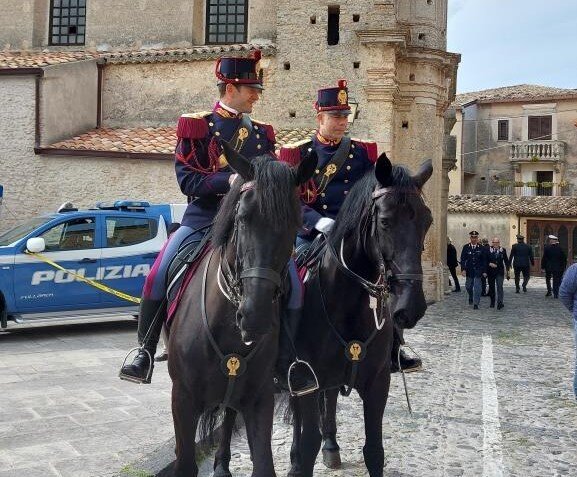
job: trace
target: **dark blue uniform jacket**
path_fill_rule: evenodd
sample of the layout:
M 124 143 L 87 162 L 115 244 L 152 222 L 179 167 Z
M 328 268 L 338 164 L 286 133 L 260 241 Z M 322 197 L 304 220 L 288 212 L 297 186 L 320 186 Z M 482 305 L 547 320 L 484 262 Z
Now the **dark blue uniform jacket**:
M 314 226 L 321 217 L 335 218 L 349 191 L 358 180 L 363 177 L 366 172 L 373 169 L 377 158 L 377 148 L 376 143 L 356 140 L 352 140 L 345 162 L 325 188 L 319 191 L 311 181 L 304 187 L 301 195 L 303 215 L 303 227 L 298 234 L 302 238 L 312 239 L 315 234 Z M 330 143 L 316 133 L 312 138 L 290 145 L 282 146 L 279 159 L 296 165 L 312 147 L 318 153 L 317 175 L 333 158 L 339 145 Z
M 182 224 L 196 229 L 209 224 L 215 217 L 221 199 L 229 190 L 229 177 L 233 172 L 226 162 L 215 137 L 228 141 L 234 136 L 242 120 L 222 108 L 217 103 L 213 111 L 180 116 L 177 131 L 177 143 L 175 155 L 176 176 L 182 192 L 188 197 L 189 204 L 183 217 Z M 275 138 L 274 131 L 271 126 L 251 119 L 252 130 L 250 135 L 246 138 L 239 152 L 247 158 L 265 154 L 274 154 Z
M 488 253 L 487 248 L 478 243 L 475 247 L 470 243 L 464 245 L 462 251 L 460 260 L 461 264 L 461 270 L 466 271 L 466 277 L 481 277 L 483 273 L 487 273 Z

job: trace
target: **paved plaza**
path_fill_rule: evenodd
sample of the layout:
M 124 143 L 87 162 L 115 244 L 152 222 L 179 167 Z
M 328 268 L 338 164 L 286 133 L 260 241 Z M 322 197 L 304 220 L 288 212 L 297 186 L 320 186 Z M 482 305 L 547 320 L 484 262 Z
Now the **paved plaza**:
M 538 476 L 577 475 L 577 405 L 572 394 L 574 351 L 572 320 L 557 300 L 545 297 L 544 281 L 533 279 L 526 294 L 515 294 L 511 284 L 507 284 L 504 310 L 489 309 L 489 298 L 482 298 L 480 311 L 468 306 L 465 293 L 448 295 L 444 302 L 431 306 L 418 327 L 407 334 L 409 343 L 422 355 L 426 370 L 407 376 L 414 416 L 408 414 L 400 375 L 393 376 L 390 396 L 383 423 L 386 466 L 384 475 L 393 477 L 480 476 Z M 164 362 L 156 368 L 152 386 L 140 386 L 120 381 L 116 375 L 126 349 L 134 345 L 135 323 L 129 320 L 120 322 L 24 328 L 0 336 L 0 477 L 70 476 L 81 477 L 114 476 L 144 476 L 137 463 L 154 451 L 166 447 L 173 433 L 170 409 L 170 383 Z M 363 431 L 361 402 L 354 395 L 339 400 L 339 436 L 344 463 L 342 471 L 329 471 L 320 462 L 314 476 L 359 477 L 367 475 L 362 460 Z M 274 428 L 273 447 L 278 476 L 286 475 L 290 438 L 289 429 L 278 421 Z M 246 440 L 242 432 L 234 438 L 232 468 L 234 476 L 249 477 L 250 461 Z M 210 476 L 210 458 L 203 463 L 201 475 Z M 139 449 L 137 455 L 128 450 L 133 444 Z

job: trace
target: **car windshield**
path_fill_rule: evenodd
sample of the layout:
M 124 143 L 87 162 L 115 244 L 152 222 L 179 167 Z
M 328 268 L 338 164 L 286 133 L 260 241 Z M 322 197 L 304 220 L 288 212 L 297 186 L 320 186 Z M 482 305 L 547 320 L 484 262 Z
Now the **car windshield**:
M 0 235 L 0 246 L 7 246 L 11 245 L 24 237 L 33 231 L 41 225 L 47 222 L 51 217 L 36 217 L 29 220 L 1 234 Z

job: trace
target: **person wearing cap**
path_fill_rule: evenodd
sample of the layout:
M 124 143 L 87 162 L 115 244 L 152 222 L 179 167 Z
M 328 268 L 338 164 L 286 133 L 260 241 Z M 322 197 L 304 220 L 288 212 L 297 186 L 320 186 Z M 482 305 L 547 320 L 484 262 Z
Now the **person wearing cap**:
M 488 254 L 488 264 L 487 271 L 489 286 L 490 307 L 495 308 L 495 301 L 497 301 L 497 309 L 499 310 L 504 307 L 504 293 L 503 286 L 505 275 L 509 281 L 510 263 L 505 249 L 501 245 L 499 237 L 494 237 L 491 242 Z
M 534 261 L 533 248 L 524 242 L 524 236 L 520 234 L 516 235 L 517 243 L 513 245 L 511 249 L 510 260 L 514 270 L 516 293 L 520 293 L 520 275 L 523 274 L 523 279 L 522 286 L 523 292 L 527 292 L 527 287 L 530 277 L 530 266 L 534 266 Z
M 575 337 L 576 344 L 577 342 L 577 262 L 568 267 L 567 271 L 564 273 L 559 290 L 559 300 L 572 314 Z M 573 386 L 574 395 L 577 400 L 577 359 L 575 362 Z
M 153 365 L 150 358 L 154 356 L 166 313 L 166 278 L 169 264 L 183 244 L 200 242 L 215 217 L 222 198 L 229 190 L 236 175 L 228 165 L 221 150 L 220 141 L 227 141 L 240 153 L 248 158 L 275 153 L 275 134 L 272 126 L 254 120 L 248 116 L 259 99 L 263 86 L 259 67 L 260 51 L 256 50 L 249 57 L 222 57 L 217 60 L 215 71 L 220 98 L 210 111 L 182 115 L 178 122 L 176 134 L 175 167 L 177 180 L 182 191 L 188 198 L 188 205 L 183 217 L 181 225 L 168 239 L 156 260 L 145 282 L 140 308 L 138 327 L 138 338 L 141 348 L 132 362 L 123 366 L 119 377 L 133 382 L 149 383 Z
M 316 112 L 317 130 L 311 137 L 299 142 L 282 146 L 279 155 L 280 160 L 293 164 L 298 164 L 307 152 L 314 149 L 318 156 L 318 166 L 314 177 L 302 188 L 301 197 L 303 216 L 303 226 L 297 235 L 297 246 L 307 246 L 320 233 L 327 234 L 331 229 L 335 219 L 350 189 L 369 171 L 373 170 L 378 156 L 376 142 L 349 138 L 346 134 L 349 116 L 352 112 L 349 102 L 349 94 L 346 80 L 339 79 L 336 86 L 319 89 L 314 107 Z M 400 358 L 402 370 L 415 371 L 422 367 L 421 359 L 410 357 L 401 349 Z M 398 329 L 395 338 L 392 362 L 398 364 L 397 355 L 403 333 L 403 329 Z M 291 325 L 292 333 L 296 333 L 298 324 L 295 319 Z
M 548 235 L 549 244 L 545 247 L 541 263 L 541 270 L 546 273 L 547 297 L 553 293 L 554 298 L 558 298 L 560 283 L 567 264 L 567 257 L 563 249 L 560 247 L 558 238 L 553 235 Z M 553 283 L 551 288 L 551 278 Z
M 466 282 L 465 286 L 468 293 L 469 304 L 472 304 L 474 309 L 478 309 L 481 295 L 481 276 L 487 276 L 487 250 L 478 241 L 479 235 L 478 231 L 474 230 L 469 232 L 470 239 L 470 243 L 464 245 L 462 250 L 460 259 L 461 265 L 461 272 L 466 278 Z

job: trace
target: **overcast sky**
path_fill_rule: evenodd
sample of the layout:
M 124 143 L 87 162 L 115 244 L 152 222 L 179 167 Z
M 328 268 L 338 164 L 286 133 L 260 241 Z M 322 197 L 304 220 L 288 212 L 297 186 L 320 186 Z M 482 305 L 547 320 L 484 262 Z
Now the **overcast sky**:
M 448 0 L 448 50 L 462 55 L 458 71 L 457 92 L 462 93 L 491 88 L 521 84 L 535 84 L 565 88 L 577 88 L 577 0 Z

